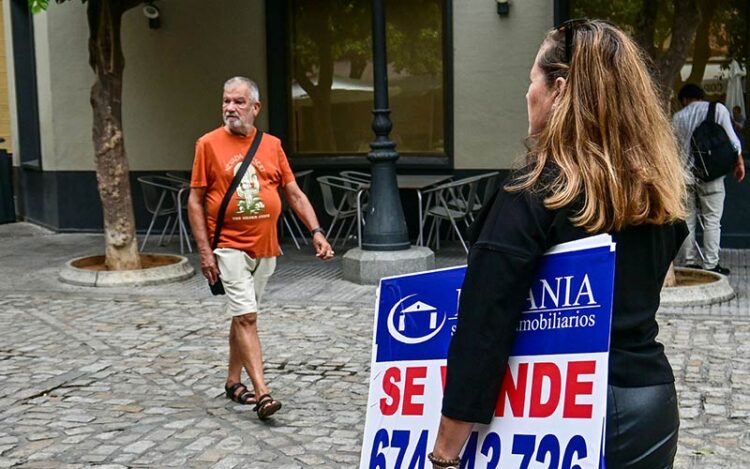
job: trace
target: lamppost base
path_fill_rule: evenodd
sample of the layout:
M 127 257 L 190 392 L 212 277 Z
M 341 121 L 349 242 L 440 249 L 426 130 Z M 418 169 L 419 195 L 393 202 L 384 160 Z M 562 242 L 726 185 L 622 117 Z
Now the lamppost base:
M 346 252 L 343 257 L 343 276 L 345 280 L 359 284 L 378 284 L 381 278 L 435 269 L 435 259 L 433 251 L 427 247 L 411 246 L 408 250 L 388 251 L 366 251 L 356 247 Z

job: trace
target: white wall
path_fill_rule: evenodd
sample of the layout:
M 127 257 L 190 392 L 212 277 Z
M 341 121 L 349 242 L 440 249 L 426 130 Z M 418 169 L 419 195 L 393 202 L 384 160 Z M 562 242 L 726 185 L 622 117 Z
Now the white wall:
M 547 30 L 553 27 L 553 4 L 548 0 L 524 0 L 512 2 L 509 16 L 501 17 L 496 14 L 495 0 L 453 0 L 454 52 L 454 113 L 455 165 L 457 169 L 487 169 L 508 168 L 524 152 L 523 141 L 527 134 L 527 118 L 525 95 L 528 85 L 528 75 L 535 56 Z
M 159 0 L 163 27 L 153 30 L 148 28 L 148 22 L 138 7 L 125 13 L 122 24 L 122 39 L 125 62 L 123 89 L 123 121 L 125 144 L 131 170 L 169 170 L 189 168 L 192 161 L 195 141 L 202 134 L 220 124 L 222 82 L 232 75 L 246 75 L 257 80 L 263 99 L 266 91 L 265 15 L 262 0 L 241 3 L 224 0 Z M 88 64 L 88 29 L 84 6 L 76 1 L 59 5 L 51 3 L 48 12 L 35 16 L 35 32 L 43 160 L 44 170 L 94 170 L 94 163 L 91 136 L 92 117 L 89 96 L 94 76 Z M 265 128 L 268 117 L 261 113 L 258 125 Z
M 0 73 L 7 73 L 8 87 L 8 102 L 12 141 L 11 153 L 14 166 L 18 166 L 20 162 L 18 130 L 16 97 L 15 74 L 15 68 L 13 52 L 13 43 L 10 6 L 10 1 L 2 1 L 3 17 L 3 33 L 5 37 L 6 57 L 6 70 L 0 70 Z
M 34 16 L 34 32 L 42 159 L 42 165 L 45 171 L 66 170 L 85 170 L 94 168 L 91 128 L 92 114 L 89 102 L 89 94 L 94 75 L 88 65 L 86 7 L 80 2 L 67 2 L 63 4 L 50 3 L 48 11 Z

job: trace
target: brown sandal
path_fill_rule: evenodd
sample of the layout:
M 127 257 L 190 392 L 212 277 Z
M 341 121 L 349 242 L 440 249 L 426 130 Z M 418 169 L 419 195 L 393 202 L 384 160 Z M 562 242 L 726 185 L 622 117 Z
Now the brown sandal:
M 231 400 L 240 404 L 246 405 L 250 405 L 257 404 L 257 401 L 253 392 L 249 391 L 247 387 L 243 383 L 239 382 L 229 386 L 225 386 L 226 397 Z
M 268 419 L 272 415 L 279 410 L 282 406 L 281 402 L 274 399 L 272 397 L 270 394 L 264 394 L 258 398 L 256 405 L 253 410 L 257 413 L 259 419 L 264 420 Z

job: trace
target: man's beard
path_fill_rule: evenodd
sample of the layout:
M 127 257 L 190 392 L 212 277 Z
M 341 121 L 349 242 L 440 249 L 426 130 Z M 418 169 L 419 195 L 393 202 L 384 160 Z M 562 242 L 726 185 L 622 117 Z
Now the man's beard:
M 233 114 L 234 115 L 224 115 L 223 118 L 224 124 L 232 131 L 237 131 L 244 134 L 246 133 L 250 126 L 246 123 L 238 116 Z

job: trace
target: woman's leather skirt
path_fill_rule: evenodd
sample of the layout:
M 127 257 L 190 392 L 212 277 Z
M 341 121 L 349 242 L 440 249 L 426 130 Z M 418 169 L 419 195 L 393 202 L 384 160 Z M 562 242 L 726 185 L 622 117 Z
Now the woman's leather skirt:
M 674 383 L 660 385 L 629 388 L 608 386 L 606 448 L 605 446 L 606 469 L 672 469 L 677 447 L 679 420 L 677 400 Z

